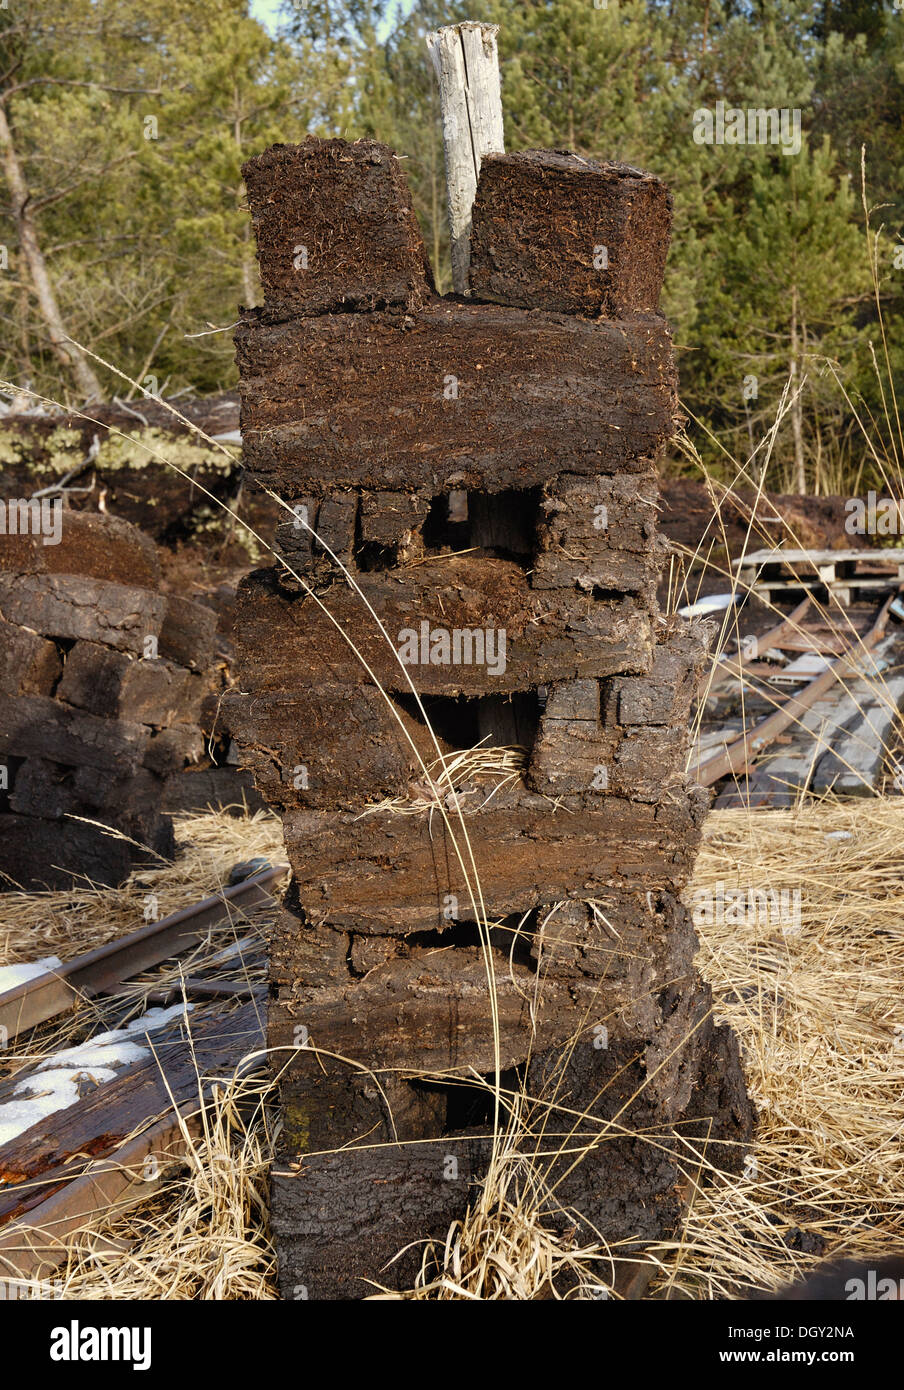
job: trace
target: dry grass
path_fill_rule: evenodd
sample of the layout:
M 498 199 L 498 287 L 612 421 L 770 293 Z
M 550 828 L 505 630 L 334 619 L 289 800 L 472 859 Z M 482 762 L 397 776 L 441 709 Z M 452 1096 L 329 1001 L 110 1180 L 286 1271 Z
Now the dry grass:
M 279 863 L 284 857 L 281 821 L 269 811 L 234 817 L 223 810 L 194 814 L 178 814 L 173 816 L 178 850 L 174 861 L 136 869 L 122 887 L 113 891 L 90 884 L 62 892 L 7 892 L 0 894 L 0 965 L 31 961 L 54 953 L 64 961 L 143 926 L 149 898 L 156 897 L 155 920 L 221 890 L 227 883 L 230 870 L 237 862 L 261 855 Z
M 366 805 L 360 817 L 380 813 L 422 815 L 431 813 L 441 806 L 449 810 L 467 810 L 467 796 L 482 792 L 480 804 L 482 810 L 497 792 L 519 779 L 527 766 L 529 752 L 521 746 L 491 746 L 479 745 L 473 748 L 443 755 L 428 767 L 422 784 L 415 784 L 407 796 L 388 798 Z M 494 784 L 487 796 L 487 783 Z
M 168 1183 L 151 1200 L 87 1231 L 71 1249 L 68 1263 L 57 1272 L 60 1298 L 93 1300 L 263 1300 L 275 1298 L 275 1258 L 268 1235 L 268 1171 L 272 1145 L 270 1119 L 259 1086 L 244 1082 L 217 1091 L 205 1111 L 204 1134 L 191 1145 L 189 1170 Z M 251 1108 L 251 1119 L 242 1117 Z
M 904 1245 L 904 1172 L 900 1160 L 904 1130 L 904 1007 L 900 1001 L 904 969 L 904 804 L 899 798 L 810 805 L 790 811 L 727 811 L 711 815 L 695 875 L 696 888 L 755 884 L 801 891 L 800 931 L 753 923 L 714 922 L 701 929 L 700 967 L 714 987 L 719 1015 L 729 1021 L 741 1042 L 748 1085 L 761 1119 L 746 1179 L 728 1182 L 721 1178 L 697 1192 L 679 1244 L 660 1253 L 669 1269 L 666 1287 L 693 1297 L 725 1297 L 747 1282 L 772 1289 L 814 1263 L 819 1254 L 845 1250 L 870 1255 Z
M 599 1241 L 580 1246 L 569 1236 L 561 1237 L 545 1218 L 545 1214 L 561 1210 L 534 1154 L 523 1152 L 527 1140 L 537 1142 L 526 1120 L 527 1106 L 522 1097 L 512 1097 L 509 1124 L 504 1138 L 497 1144 L 486 1180 L 477 1199 L 461 1220 L 454 1221 L 443 1243 L 424 1242 L 420 1269 L 413 1289 L 402 1295 L 387 1290 L 372 1297 L 421 1301 L 453 1300 L 482 1301 L 490 1300 L 527 1301 L 553 1296 L 557 1282 L 565 1280 L 577 1298 L 607 1297 L 616 1269 L 609 1249 Z

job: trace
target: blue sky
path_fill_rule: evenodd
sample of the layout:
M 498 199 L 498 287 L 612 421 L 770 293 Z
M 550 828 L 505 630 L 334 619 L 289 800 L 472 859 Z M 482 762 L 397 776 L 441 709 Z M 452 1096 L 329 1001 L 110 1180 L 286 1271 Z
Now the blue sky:
M 251 15 L 267 27 L 271 32 L 275 30 L 280 5 L 279 0 L 251 0 L 250 9 Z
M 250 0 L 250 12 L 252 16 L 260 21 L 271 32 L 275 32 L 281 7 L 281 0 Z M 403 11 L 407 12 L 411 7 L 413 0 L 397 0 Z M 391 27 L 388 22 L 386 28 Z

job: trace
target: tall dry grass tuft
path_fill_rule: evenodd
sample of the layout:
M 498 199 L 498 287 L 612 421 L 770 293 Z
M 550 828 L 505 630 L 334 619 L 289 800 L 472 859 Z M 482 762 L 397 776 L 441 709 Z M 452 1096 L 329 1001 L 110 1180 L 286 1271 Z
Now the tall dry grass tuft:
M 454 1221 L 443 1242 L 429 1241 L 423 1244 L 421 1264 L 413 1289 L 402 1294 L 386 1291 L 373 1297 L 416 1301 L 483 1300 L 527 1301 L 559 1297 L 558 1287 L 567 1286 L 569 1298 L 606 1297 L 614 1279 L 615 1263 L 605 1241 L 577 1242 L 574 1238 L 578 1228 L 576 1220 L 563 1236 L 553 1225 L 551 1216 L 563 1214 L 530 1142 L 530 1125 L 522 1123 L 524 1097 L 513 1097 L 512 1112 L 504 1141 L 497 1147 L 489 1173 L 476 1200 L 461 1219 Z
M 718 1013 L 730 1023 L 741 1042 L 746 1078 L 760 1116 L 756 1141 L 743 1179 L 735 1181 L 717 1175 L 696 1193 L 679 1240 L 657 1252 L 669 1270 L 661 1289 L 687 1297 L 732 1297 L 747 1285 L 773 1289 L 836 1251 L 878 1256 L 904 1245 L 904 1023 L 900 984 L 904 975 L 904 798 L 826 802 L 786 811 L 721 811 L 710 816 L 694 881 L 694 889 L 759 883 L 800 892 L 800 925 L 716 919 L 699 928 L 701 972 L 713 983 Z
M 268 1187 L 273 1117 L 268 1113 L 265 1088 L 248 1080 L 218 1086 L 202 1113 L 202 1134 L 189 1144 L 187 1169 L 146 1202 L 87 1229 L 73 1243 L 66 1265 L 58 1271 L 55 1295 L 68 1300 L 266 1300 L 275 1298 L 275 1257 L 269 1238 Z

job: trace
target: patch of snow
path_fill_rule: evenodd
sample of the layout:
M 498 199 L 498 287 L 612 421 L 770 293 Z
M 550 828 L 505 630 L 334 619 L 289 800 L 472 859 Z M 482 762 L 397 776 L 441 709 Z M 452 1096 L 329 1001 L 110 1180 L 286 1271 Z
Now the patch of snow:
M 730 593 L 714 594 L 703 598 L 678 610 L 679 615 L 688 618 L 702 615 L 707 613 L 723 611 L 727 609 L 737 602 L 741 595 L 737 590 Z
M 158 1030 L 194 1007 L 183 1003 L 166 1008 L 154 1008 L 121 1028 L 102 1033 L 75 1047 L 64 1049 L 43 1060 L 33 1073 L 14 1086 L 14 1095 L 23 1097 L 0 1106 L 0 1145 L 5 1144 L 55 1113 L 77 1103 L 84 1089 L 104 1084 L 115 1079 L 119 1070 L 147 1057 L 151 1049 L 132 1040 Z
M 55 956 L 50 956 L 32 963 L 22 963 L 0 967 L 0 994 L 4 993 L 19 985 L 50 971 L 60 968 L 62 962 Z
M 148 1055 L 148 1050 L 127 1040 L 131 1037 L 145 1035 L 163 1027 L 194 1006 L 181 1003 L 168 1008 L 156 1007 L 119 1029 L 102 1033 L 75 1047 L 59 1051 L 38 1065 L 40 1071 L 66 1063 L 87 1066 L 109 1062 L 115 1065 L 127 1065 Z M 119 1055 L 123 1061 L 116 1061 Z

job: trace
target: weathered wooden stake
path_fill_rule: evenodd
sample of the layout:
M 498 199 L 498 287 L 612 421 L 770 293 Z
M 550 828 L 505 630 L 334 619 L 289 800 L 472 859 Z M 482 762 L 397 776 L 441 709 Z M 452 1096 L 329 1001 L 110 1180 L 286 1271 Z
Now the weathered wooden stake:
M 459 294 L 468 294 L 469 246 L 472 209 L 482 157 L 489 152 L 504 153 L 503 121 L 497 42 L 498 25 L 466 22 L 458 25 L 444 27 L 427 35 L 427 44 L 439 84 L 447 181 L 453 288 Z

